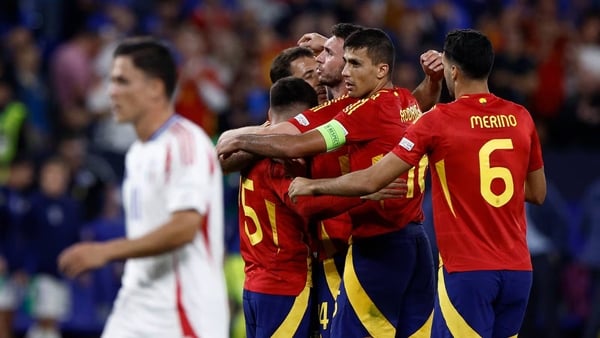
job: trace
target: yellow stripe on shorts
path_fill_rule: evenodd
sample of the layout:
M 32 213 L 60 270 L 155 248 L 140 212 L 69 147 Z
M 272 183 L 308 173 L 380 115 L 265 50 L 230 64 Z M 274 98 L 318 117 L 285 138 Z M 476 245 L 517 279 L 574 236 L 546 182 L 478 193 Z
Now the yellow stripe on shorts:
M 395 327 L 388 321 L 370 298 L 360 283 L 354 269 L 352 253 L 352 245 L 350 245 L 347 255 L 343 278 L 346 292 L 350 303 L 360 321 L 372 337 L 395 337 L 396 331 Z

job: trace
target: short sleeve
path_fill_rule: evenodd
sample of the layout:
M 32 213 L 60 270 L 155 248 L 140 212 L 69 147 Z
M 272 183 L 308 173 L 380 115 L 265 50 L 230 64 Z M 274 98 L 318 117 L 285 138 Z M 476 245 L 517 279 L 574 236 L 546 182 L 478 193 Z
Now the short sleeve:
M 428 150 L 433 148 L 434 136 L 432 131 L 436 130 L 434 124 L 435 120 L 436 108 L 424 114 L 413 124 L 408 127 L 405 133 L 397 145 L 391 150 L 394 154 L 404 161 L 414 166 L 417 166 L 422 157 L 430 151 Z
M 167 171 L 167 208 L 169 212 L 173 212 L 185 210 L 195 210 L 202 214 L 206 214 L 210 197 L 210 188 L 211 172 L 216 167 L 216 159 L 208 149 L 203 148 L 203 144 L 199 142 L 178 142 L 175 140 L 167 144 L 166 161 L 165 167 Z

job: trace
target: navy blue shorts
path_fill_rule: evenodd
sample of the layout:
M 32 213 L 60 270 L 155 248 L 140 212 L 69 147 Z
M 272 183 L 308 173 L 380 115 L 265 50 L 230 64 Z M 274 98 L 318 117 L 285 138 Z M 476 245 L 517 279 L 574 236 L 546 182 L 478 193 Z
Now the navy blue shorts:
M 439 271 L 438 294 L 436 298 L 432 331 L 432 337 L 471 337 L 496 338 L 516 337 L 522 324 L 532 283 L 532 271 L 516 271 L 498 270 L 459 272 L 449 273 L 442 267 Z
M 313 269 L 313 275 L 315 302 L 317 304 L 316 321 L 318 328 L 319 337 L 324 338 L 330 338 L 331 321 L 337 310 L 336 298 L 339 294 L 340 286 L 342 278 L 345 259 L 345 252 L 343 253 L 337 253 L 331 258 L 326 259 L 321 262 L 315 262 Z
M 246 338 L 252 338 L 275 337 L 287 338 L 292 337 L 309 337 L 310 327 L 311 288 L 307 286 L 297 297 L 291 296 L 273 295 L 243 290 L 243 305 L 246 327 Z
M 435 296 L 433 259 L 429 242 L 422 225 L 411 223 L 401 230 L 368 238 L 354 239 L 346 257 L 343 279 L 337 301 L 337 314 L 332 318 L 331 337 L 341 338 L 354 337 L 429 337 Z

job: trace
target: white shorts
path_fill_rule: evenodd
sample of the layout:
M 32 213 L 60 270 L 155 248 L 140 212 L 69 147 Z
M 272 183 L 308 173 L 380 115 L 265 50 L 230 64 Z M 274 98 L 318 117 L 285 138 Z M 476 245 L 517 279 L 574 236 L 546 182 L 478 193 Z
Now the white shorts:
M 32 282 L 30 292 L 31 292 L 30 297 L 32 297 L 32 316 L 35 318 L 44 318 L 58 320 L 64 319 L 69 313 L 71 302 L 70 288 L 68 287 L 67 283 L 62 280 L 49 275 L 37 275 Z
M 0 311 L 7 311 L 14 310 L 17 306 L 18 302 L 17 298 L 17 291 L 15 287 L 11 282 L 6 276 L 0 276 Z

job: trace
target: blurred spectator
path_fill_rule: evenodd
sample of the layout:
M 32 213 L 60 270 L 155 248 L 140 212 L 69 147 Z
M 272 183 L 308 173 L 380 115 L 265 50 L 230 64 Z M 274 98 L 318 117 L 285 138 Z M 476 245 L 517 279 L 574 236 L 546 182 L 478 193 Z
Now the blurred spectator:
M 13 95 L 14 89 L 8 78 L 4 74 L 0 74 L 0 182 L 4 181 L 7 167 L 18 153 L 23 153 L 26 147 L 25 132 L 25 123 L 27 116 L 27 111 L 25 106 L 20 102 L 15 100 Z M 0 64 L 0 69 L 4 66 Z
M 527 230 L 527 241 L 531 256 L 533 268 L 533 282 L 529 302 L 520 336 L 527 338 L 543 337 L 552 338 L 561 338 L 560 315 L 561 303 L 563 299 L 560 289 L 561 272 L 569 255 L 568 248 L 568 225 L 567 205 L 560 193 L 552 183 L 548 181 L 547 188 L 547 197 L 543 205 L 537 207 L 526 202 Z
M 0 337 L 12 338 L 12 324 L 14 313 L 21 302 L 27 283 L 27 275 L 24 270 L 23 258 L 26 253 L 24 238 L 24 229 L 23 218 L 29 211 L 30 206 L 29 197 L 33 182 L 34 172 L 33 163 L 29 158 L 22 156 L 15 159 L 11 164 L 8 179 L 5 186 L 0 186 Z
M 113 190 L 117 183 L 115 173 L 105 159 L 91 152 L 88 146 L 88 141 L 82 136 L 78 134 L 67 134 L 61 139 L 57 147 L 58 154 L 63 158 L 71 174 L 68 188 L 70 196 L 81 204 L 83 220 L 90 221 L 98 217 L 103 210 L 106 194 Z
M 109 190 L 105 195 L 104 207 L 102 212 L 99 217 L 84 225 L 82 232 L 82 240 L 87 241 L 106 241 L 125 236 L 125 222 L 123 212 L 121 208 L 120 191 L 115 188 Z M 120 282 L 124 266 L 123 262 L 112 262 L 92 272 L 94 297 L 96 310 L 102 322 L 106 320 L 121 284 Z
M 28 331 L 26 338 L 37 338 L 60 337 L 59 322 L 68 315 L 70 303 L 70 296 L 68 287 L 58 270 L 57 261 L 58 256 L 63 249 L 79 241 L 81 223 L 80 212 L 80 207 L 77 202 L 67 195 L 70 169 L 63 160 L 57 157 L 52 157 L 44 162 L 40 171 L 40 190 L 33 195 L 31 201 L 31 207 L 24 220 L 24 225 L 28 239 L 27 257 L 26 266 L 30 275 L 34 275 L 31 286 L 31 314 L 35 321 Z
M 14 73 L 16 85 L 15 96 L 25 105 L 28 112 L 28 141 L 34 149 L 44 149 L 50 144 L 53 127 L 50 120 L 49 111 L 49 92 L 46 80 L 42 73 L 42 56 L 40 48 L 36 45 L 30 32 L 26 29 L 22 27 L 17 27 L 10 32 L 7 39 L 9 50 L 14 66 Z
M 557 118 L 566 96 L 566 76 L 567 62 L 566 58 L 569 39 L 571 32 L 570 26 L 559 19 L 557 0 L 539 0 L 531 10 L 532 15 L 525 20 L 528 47 L 530 47 L 536 62 L 538 85 L 533 92 L 530 110 L 534 116 L 539 118 L 545 123 L 551 123 Z
M 580 258 L 581 262 L 590 270 L 591 282 L 591 291 L 590 298 L 591 307 L 589 317 L 585 326 L 583 338 L 597 338 L 600 334 L 600 179 L 590 186 L 584 196 L 583 201 L 583 211 L 582 230 L 583 236 L 586 240 Z
M 218 115 L 222 113 L 229 108 L 229 99 L 226 89 L 226 72 L 221 65 L 214 61 L 207 52 L 205 39 L 196 27 L 190 24 L 186 24 L 176 31 L 175 45 L 180 54 L 178 91 L 175 96 L 175 108 L 177 113 L 191 120 L 204 129 L 209 136 L 214 137 L 218 131 Z
M 528 99 L 532 93 L 538 86 L 536 73 L 535 62 L 526 52 L 523 34 L 517 27 L 511 27 L 506 29 L 503 35 L 504 39 L 501 48 L 496 54 L 494 62 L 494 70 L 490 80 L 490 84 L 494 93 L 500 97 L 522 105 L 528 105 Z
M 553 138 L 554 144 L 560 145 L 577 143 L 586 147 L 600 148 L 600 98 L 600 13 L 592 12 L 585 16 L 580 28 L 580 40 L 574 47 L 571 54 L 572 66 L 571 91 L 563 109 L 560 124 L 554 132 Z
M 86 107 L 86 99 L 93 83 L 94 74 L 93 69 L 93 60 L 97 53 L 100 45 L 98 33 L 88 30 L 81 30 L 73 38 L 59 46 L 52 56 L 50 66 L 50 81 L 52 85 L 52 92 L 57 104 L 58 124 L 61 130 L 73 131 L 77 132 L 85 130 L 91 122 L 91 116 Z

